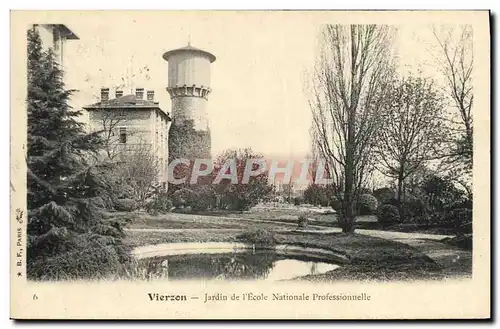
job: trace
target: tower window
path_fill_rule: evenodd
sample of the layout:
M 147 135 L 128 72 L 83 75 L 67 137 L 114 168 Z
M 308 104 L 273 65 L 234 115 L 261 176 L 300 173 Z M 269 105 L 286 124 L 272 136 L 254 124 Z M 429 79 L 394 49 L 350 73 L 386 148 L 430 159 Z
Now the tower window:
M 124 127 L 120 128 L 119 133 L 120 131 L 120 143 L 124 144 L 127 143 L 127 134 L 126 129 L 127 128 Z

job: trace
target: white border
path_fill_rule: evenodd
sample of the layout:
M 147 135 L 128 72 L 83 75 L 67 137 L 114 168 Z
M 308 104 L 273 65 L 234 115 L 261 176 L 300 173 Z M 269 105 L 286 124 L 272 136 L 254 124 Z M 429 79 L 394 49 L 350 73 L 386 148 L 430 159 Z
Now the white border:
M 336 9 L 451 9 L 491 9 L 497 13 L 500 2 L 491 0 L 475 1 L 450 1 L 430 0 L 408 1 L 357 1 L 353 0 L 338 2 L 312 0 L 304 1 L 276 1 L 272 3 L 260 0 L 231 2 L 219 1 L 196 1 L 168 2 L 168 6 L 159 6 L 159 2 L 147 0 L 135 1 L 123 0 L 118 4 L 105 3 L 101 1 L 89 0 L 82 2 L 56 1 L 52 0 L 38 1 L 18 1 L 14 3 L 2 2 L 3 8 L 1 18 L 2 25 L 1 34 L 5 46 L 1 52 L 3 65 L 5 69 L 1 79 L 2 100 L 4 105 L 0 111 L 0 142 L 3 168 L 0 172 L 1 200 L 3 205 L 2 209 L 5 214 L 1 220 L 3 226 L 1 230 L 5 247 L 2 260 L 3 269 L 0 273 L 2 277 L 4 297 L 2 303 L 2 319 L 9 319 L 9 288 L 10 284 L 8 275 L 9 261 L 7 240 L 9 241 L 9 184 L 9 153 L 9 129 L 10 117 L 9 113 L 10 79 L 9 73 L 10 64 L 9 60 L 10 48 L 9 29 L 9 9 L 138 9 L 286 9 L 332 9 L 333 3 Z M 415 326 L 427 328 L 443 324 L 423 323 Z M 498 45 L 498 32 L 494 32 L 494 45 Z M 91 323 L 91 325 L 99 328 L 107 323 Z M 499 236 L 498 223 L 492 236 Z M 254 325 L 260 328 L 272 325 L 259 323 Z M 495 198 L 495 203 L 500 205 L 500 198 L 497 194 Z M 498 95 L 498 83 L 493 83 L 496 88 L 493 92 Z M 14 323 L 9 320 L 6 327 L 13 327 Z M 134 323 L 129 327 L 138 327 L 142 325 Z M 497 134 L 495 134 L 495 141 L 494 145 L 498 145 Z M 336 323 L 335 326 L 345 326 L 345 323 Z M 491 104 L 492 111 L 496 110 L 494 104 Z M 62 327 L 69 326 L 69 323 L 63 323 Z M 494 51 L 497 55 L 494 59 L 498 59 L 498 52 Z M 170 322 L 169 326 L 178 326 Z M 498 311 L 493 313 L 498 315 Z

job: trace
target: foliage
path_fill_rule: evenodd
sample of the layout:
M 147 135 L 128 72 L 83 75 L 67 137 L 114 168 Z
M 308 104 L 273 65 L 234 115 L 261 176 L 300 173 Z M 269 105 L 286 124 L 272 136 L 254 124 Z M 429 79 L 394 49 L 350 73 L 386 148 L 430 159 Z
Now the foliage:
M 181 188 L 183 189 L 176 190 L 172 195 L 172 201 L 173 205 L 177 208 L 182 208 L 190 205 L 191 200 L 194 198 L 194 194 L 192 190 L 187 188 Z
M 163 214 L 170 212 L 173 207 L 173 203 L 168 197 L 166 192 L 159 188 L 155 192 L 152 198 L 146 205 L 146 210 L 149 214 L 156 215 L 160 213 Z
M 465 234 L 463 235 L 458 235 L 454 237 L 450 238 L 446 238 L 442 240 L 441 241 L 447 244 L 459 247 L 460 248 L 467 250 L 472 251 L 473 247 L 473 235 L 471 234 Z
M 215 183 L 215 192 L 220 198 L 220 207 L 243 211 L 249 209 L 260 202 L 266 200 L 271 196 L 272 188 L 268 183 L 268 177 L 265 172 L 249 177 L 248 183 L 243 182 L 245 168 L 247 161 L 252 159 L 263 163 L 265 160 L 262 155 L 254 153 L 250 148 L 237 150 L 227 150 L 217 158 L 213 173 L 215 181 L 220 174 L 220 181 Z M 258 170 L 260 164 L 254 162 L 251 170 Z M 225 177 L 230 174 L 234 174 L 234 180 Z M 230 171 L 235 169 L 235 173 Z
M 342 210 L 343 205 L 342 204 L 342 199 L 339 200 L 338 198 L 333 198 L 330 202 L 331 207 L 337 212 L 341 212 Z
M 190 194 L 191 197 L 188 202 L 188 205 L 191 206 L 192 210 L 199 211 L 203 211 L 215 208 L 217 199 L 214 189 L 211 185 L 199 185 L 191 187 L 193 192 L 194 193 Z
M 450 211 L 446 219 L 447 224 L 455 230 L 456 234 L 460 235 L 468 233 L 472 233 L 472 210 L 465 208 L 457 208 Z
M 296 205 L 297 206 L 302 204 L 303 202 L 304 204 L 304 198 L 302 197 L 295 197 L 293 200 L 294 205 Z
M 94 278 L 117 272 L 122 265 L 130 260 L 129 250 L 122 244 L 124 221 L 105 217 L 103 210 L 112 198 L 109 194 L 109 181 L 99 174 L 101 169 L 91 166 L 88 160 L 99 151 L 101 141 L 96 134 L 86 134 L 83 125 L 76 120 L 82 113 L 73 109 L 67 104 L 73 91 L 64 89 L 63 73 L 59 67 L 51 50 L 44 52 L 41 45 L 41 40 L 35 28 L 28 31 L 28 85 L 27 106 L 28 110 L 27 185 L 28 222 L 27 229 L 27 274 L 29 279 L 56 279 Z
M 206 159 L 210 158 L 210 145 L 211 141 L 210 132 L 197 130 L 195 129 L 193 120 L 185 120 L 180 122 L 174 117 L 169 130 L 169 163 L 175 159 Z
M 380 188 L 373 191 L 373 195 L 377 200 L 379 204 L 382 204 L 389 203 L 392 198 L 394 197 L 394 193 L 392 189 L 388 187 L 383 187 L 385 188 Z
M 133 212 L 131 211 L 137 210 L 138 206 L 136 201 L 133 199 L 117 199 L 114 204 L 115 210 L 120 211 Z
M 217 207 L 217 200 L 218 198 L 214 190 L 213 186 L 209 185 L 190 185 L 189 187 L 185 187 L 176 191 L 172 195 L 172 201 L 173 205 L 177 208 L 184 208 L 189 207 L 195 211 L 204 211 L 209 209 L 213 209 Z
M 383 226 L 388 226 L 399 222 L 400 220 L 400 215 L 398 210 L 395 206 L 388 204 L 382 204 L 377 210 L 377 219 L 379 223 Z
M 305 228 L 307 227 L 309 222 L 308 217 L 304 214 L 300 214 L 298 218 L 298 228 Z
M 429 211 L 427 203 L 421 198 L 417 197 L 407 197 L 401 206 L 401 208 L 404 213 L 403 219 L 408 220 L 417 223 L 421 223 L 428 224 L 429 220 Z
M 310 184 L 304 192 L 304 201 L 309 204 L 317 206 L 329 206 L 333 197 L 333 187 L 328 185 L 324 185 Z
M 378 203 L 377 199 L 372 195 L 370 194 L 361 194 L 359 197 L 357 205 L 358 210 L 358 214 L 363 215 L 370 215 L 375 213 L 377 209 Z
M 422 189 L 425 194 L 425 198 L 428 205 L 429 205 L 430 211 L 438 213 L 442 213 L 457 207 L 461 207 L 467 201 L 464 195 L 464 193 L 456 188 L 451 181 L 436 175 L 430 175 L 423 183 Z
M 258 246 L 274 246 L 277 242 L 274 232 L 265 230 L 260 228 L 256 229 L 253 228 L 237 236 L 237 240 L 247 243 L 254 244 Z

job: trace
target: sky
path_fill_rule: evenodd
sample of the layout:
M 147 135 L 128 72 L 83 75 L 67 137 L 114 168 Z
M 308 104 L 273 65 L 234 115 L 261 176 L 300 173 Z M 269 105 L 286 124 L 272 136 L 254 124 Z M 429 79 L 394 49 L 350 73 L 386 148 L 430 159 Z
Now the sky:
M 68 42 L 65 47 L 65 67 L 68 87 L 80 90 L 73 99 L 73 106 L 77 108 L 97 101 L 101 87 L 113 87 L 122 83 L 127 84 L 127 89 L 138 87 L 153 89 L 162 109 L 170 113 L 170 99 L 166 90 L 168 63 L 163 60 L 162 55 L 165 51 L 185 46 L 190 39 L 193 46 L 212 52 L 218 59 L 211 65 L 211 89 L 208 108 L 212 139 L 212 153 L 216 154 L 226 149 L 251 147 L 254 151 L 268 155 L 299 158 L 308 155 L 310 147 L 309 131 L 311 119 L 307 96 L 304 89 L 306 71 L 312 69 L 321 22 L 306 18 L 299 21 L 278 12 L 272 14 L 219 12 L 215 14 L 198 15 L 192 12 L 174 13 L 159 12 L 148 15 L 139 15 L 123 12 L 111 20 L 104 14 L 96 14 L 92 20 L 75 20 L 66 23 L 80 39 Z M 394 42 L 402 59 L 402 67 L 415 67 L 429 59 L 417 33 L 428 39 L 427 26 L 417 25 L 401 26 Z

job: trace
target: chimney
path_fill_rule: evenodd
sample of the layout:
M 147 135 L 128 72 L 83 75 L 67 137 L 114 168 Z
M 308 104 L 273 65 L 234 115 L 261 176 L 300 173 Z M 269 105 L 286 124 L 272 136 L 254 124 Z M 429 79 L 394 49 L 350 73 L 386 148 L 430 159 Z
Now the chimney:
M 116 90 L 115 94 L 115 98 L 118 98 L 123 96 L 123 90 Z
M 108 101 L 109 99 L 109 88 L 101 88 L 101 101 Z
M 136 99 L 143 99 L 144 93 L 144 88 L 136 88 Z
M 154 91 L 152 90 L 148 90 L 147 93 L 147 100 L 152 101 L 154 100 Z

